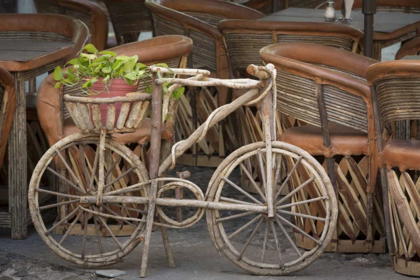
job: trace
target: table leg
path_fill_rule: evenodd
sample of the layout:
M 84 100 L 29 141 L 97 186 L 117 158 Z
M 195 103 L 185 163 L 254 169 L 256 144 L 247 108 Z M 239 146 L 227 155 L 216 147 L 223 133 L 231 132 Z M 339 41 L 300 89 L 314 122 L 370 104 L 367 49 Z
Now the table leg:
M 26 109 L 25 86 L 23 78 L 20 73 L 14 73 L 16 98 L 16 106 L 13 123 L 8 144 L 8 156 L 9 160 L 8 177 L 9 201 L 9 211 L 11 214 L 11 235 L 12 239 L 25 239 L 27 236 L 27 190 L 28 186 L 27 181 L 27 148 L 26 125 Z
M 373 58 L 380 61 L 381 59 L 382 45 L 380 41 L 374 41 L 373 48 Z
M 279 11 L 279 0 L 272 0 L 272 13 L 276 13 L 275 12 Z

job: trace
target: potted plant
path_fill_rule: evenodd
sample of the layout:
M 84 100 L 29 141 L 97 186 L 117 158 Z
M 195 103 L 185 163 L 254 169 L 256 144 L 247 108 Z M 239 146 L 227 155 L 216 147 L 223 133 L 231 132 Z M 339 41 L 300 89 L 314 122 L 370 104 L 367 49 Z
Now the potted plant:
M 59 66 L 54 69 L 53 77 L 56 82 L 55 89 L 61 86 L 80 87 L 80 93 L 84 94 L 97 98 L 124 96 L 128 93 L 136 91 L 140 82 L 147 84 L 146 92 L 151 94 L 151 86 L 146 83 L 153 76 L 148 65 L 138 62 L 138 55 L 130 56 L 119 56 L 114 52 L 106 50 L 99 52 L 93 44 L 87 44 L 82 50 L 77 58 L 70 60 L 66 65 L 71 65 L 67 68 L 63 69 Z M 184 92 L 184 88 L 178 88 L 170 94 L 173 99 L 179 99 Z M 106 120 L 107 109 L 105 105 L 101 110 L 102 116 L 102 120 Z M 168 93 L 169 83 L 163 84 L 163 94 Z M 116 104 L 116 117 L 117 119 L 122 104 Z M 167 64 L 162 63 L 153 65 L 156 66 L 168 68 Z

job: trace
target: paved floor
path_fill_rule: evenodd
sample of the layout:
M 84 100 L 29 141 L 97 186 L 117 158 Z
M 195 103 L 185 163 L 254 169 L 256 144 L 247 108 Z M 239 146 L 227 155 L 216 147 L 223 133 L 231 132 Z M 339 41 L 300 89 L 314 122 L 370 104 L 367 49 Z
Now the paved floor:
M 152 234 L 151 247 L 149 258 L 148 279 L 173 280 L 202 279 L 210 280 L 217 279 L 273 279 L 278 277 L 269 277 L 253 276 L 237 267 L 225 257 L 217 252 L 209 236 L 204 218 L 199 223 L 188 229 L 182 230 L 169 230 L 169 235 L 177 268 L 168 268 L 159 230 Z M 13 240 L 9 238 L 10 234 L 9 230 L 0 230 L 0 277 L 6 275 L 12 277 L 11 279 L 50 279 L 57 280 L 64 279 L 68 280 L 93 279 L 94 270 L 82 269 L 56 256 L 44 243 L 34 229 L 30 228 L 28 238 L 24 240 Z M 325 254 L 309 267 L 289 277 L 293 279 L 367 279 L 395 280 L 409 278 L 398 274 L 393 271 L 387 254 Z M 119 269 L 124 271 L 128 274 L 117 279 L 138 279 L 142 248 L 141 244 L 127 256 L 121 262 L 105 269 Z M 188 168 L 192 173 L 191 180 L 201 186 L 205 186 L 215 169 L 209 168 Z M 78 247 L 78 243 L 70 246 Z
M 210 280 L 217 279 L 273 279 L 278 277 L 269 277 L 253 276 L 243 271 L 217 252 L 209 238 L 205 221 L 201 222 L 188 230 L 170 230 L 169 234 L 177 268 L 168 268 L 164 251 L 161 241 L 160 232 L 154 232 L 152 236 L 152 242 L 149 260 L 148 279 L 173 280 L 202 279 Z M 293 275 L 289 279 L 377 279 L 386 280 L 409 279 L 396 273 L 392 270 L 387 254 L 379 255 L 373 254 L 365 255 L 359 254 L 349 255 L 335 254 L 325 254 L 307 269 Z M 6 233 L 0 233 L 0 248 L 4 251 L 26 256 L 30 259 L 37 259 L 34 266 L 40 263 L 44 267 L 49 269 L 50 273 L 45 274 L 38 279 L 51 279 L 58 280 L 73 275 L 79 279 L 86 279 L 92 270 L 83 270 L 84 274 L 75 266 L 57 256 L 41 241 L 37 233 L 32 231 L 27 239 L 22 241 L 10 240 Z M 118 269 L 128 272 L 126 275 L 117 279 L 138 279 L 142 246 L 140 245 L 120 263 L 107 268 Z M 1 251 L 0 253 L 0 275 L 5 275 L 8 271 L 1 271 Z M 62 275 L 56 273 L 60 266 L 64 267 Z M 13 263 L 8 263 L 4 266 L 13 269 Z M 28 272 L 39 276 L 39 270 Z M 14 271 L 20 271 L 25 270 L 18 268 Z M 17 255 L 14 259 L 20 259 Z M 25 260 L 24 265 L 29 261 Z M 14 265 L 19 267 L 19 263 Z

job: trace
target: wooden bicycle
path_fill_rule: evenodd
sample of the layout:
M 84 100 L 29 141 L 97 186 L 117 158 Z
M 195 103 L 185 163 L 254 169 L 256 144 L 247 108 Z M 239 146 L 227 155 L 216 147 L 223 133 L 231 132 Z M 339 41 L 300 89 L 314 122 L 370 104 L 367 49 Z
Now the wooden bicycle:
M 276 107 L 275 68 L 270 64 L 264 67 L 251 65 L 246 70 L 259 80 L 244 79 L 226 80 L 209 78 L 209 71 L 190 69 L 171 69 L 152 67 L 153 77 L 153 94 L 135 93 L 125 97 L 99 99 L 66 95 L 64 101 L 75 123 L 82 132 L 63 139 L 50 148 L 38 163 L 31 179 L 29 193 L 30 212 L 36 229 L 40 236 L 53 251 L 68 261 L 87 267 L 110 265 L 119 261 L 142 241 L 144 242 L 140 276 L 145 278 L 152 230 L 157 227 L 161 228 L 169 265 L 174 266 L 166 228 L 187 228 L 198 222 L 205 212 L 210 236 L 216 248 L 235 264 L 250 273 L 262 275 L 286 275 L 305 268 L 319 257 L 332 239 L 338 213 L 335 193 L 328 177 L 322 166 L 306 152 L 297 147 L 276 140 L 274 114 Z M 182 178 L 165 177 L 166 171 L 175 165 L 176 158 L 206 135 L 207 130 L 243 105 L 251 105 L 262 101 L 263 124 L 266 141 L 249 144 L 238 149 L 229 155 L 214 172 L 205 194 L 196 184 Z M 160 163 L 161 128 L 162 122 L 168 111 L 168 98 L 173 90 L 181 86 L 222 86 L 249 90 L 234 101 L 215 110 L 203 124 L 187 139 L 173 145 L 172 154 Z M 149 172 L 131 149 L 112 140 L 112 133 L 132 132 L 140 125 L 150 105 L 152 120 Z M 304 251 L 295 245 L 290 229 L 299 232 L 317 244 L 311 251 Z M 234 173 L 243 170 L 256 190 L 251 193 L 245 191 L 235 180 Z M 47 170 L 57 177 L 59 184 L 54 190 L 41 187 L 40 179 Z M 187 207 L 194 210 L 182 221 L 172 218 L 169 209 Z M 300 219 L 309 229 L 316 224 L 321 235 L 313 237 L 294 224 L 293 219 Z M 117 237 L 111 229 L 124 224 L 134 228 L 130 237 Z M 246 167 L 257 167 L 264 186 L 260 188 Z M 57 209 L 57 220 L 51 225 L 43 212 L 48 209 Z M 317 217 L 299 213 L 298 209 L 316 207 L 321 209 Z M 173 192 L 179 188 L 190 194 L 182 199 L 173 197 Z M 100 106 L 106 106 L 108 110 L 106 124 L 101 121 Z M 43 205 L 39 202 L 47 195 L 57 198 L 52 204 Z M 162 85 L 165 81 L 172 84 L 162 101 Z M 71 232 L 76 226 L 85 231 L 82 235 L 72 236 Z M 172 73 L 186 78 L 160 78 L 164 73 Z M 292 187 L 289 182 L 292 177 L 297 180 L 303 180 L 300 185 Z M 64 225 L 66 229 L 62 235 L 55 234 L 55 228 Z M 121 104 L 121 111 L 118 117 L 115 113 L 115 104 Z M 66 171 L 59 173 L 53 167 L 59 165 Z M 286 187 L 289 191 L 286 196 L 279 195 Z

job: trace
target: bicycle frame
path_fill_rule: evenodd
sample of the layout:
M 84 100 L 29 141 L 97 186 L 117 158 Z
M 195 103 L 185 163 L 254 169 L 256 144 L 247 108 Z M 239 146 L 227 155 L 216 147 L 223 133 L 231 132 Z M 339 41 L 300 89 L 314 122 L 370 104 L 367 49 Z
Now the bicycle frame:
M 100 182 L 97 195 L 81 197 L 80 203 L 84 204 L 95 203 L 99 206 L 103 203 L 121 203 L 148 204 L 148 211 L 147 220 L 132 218 L 123 219 L 147 223 L 144 238 L 144 245 L 140 277 L 145 277 L 148 259 L 149 246 L 153 225 L 167 226 L 154 222 L 154 214 L 156 206 L 175 206 L 180 207 L 184 206 L 220 210 L 227 210 L 250 211 L 261 213 L 268 213 L 268 217 L 272 218 L 275 214 L 273 201 L 274 197 L 271 172 L 273 168 L 272 149 L 272 143 L 276 138 L 276 132 L 274 116 L 276 95 L 275 81 L 276 71 L 272 64 L 258 67 L 251 64 L 247 69 L 248 73 L 258 78 L 258 81 L 249 79 L 223 80 L 208 78 L 210 72 L 203 70 L 179 69 L 169 69 L 158 67 L 152 67 L 153 77 L 152 82 L 151 117 L 152 121 L 149 174 L 150 180 L 147 184 L 151 183 L 149 197 L 125 197 L 110 195 L 103 195 L 104 183 Z M 193 145 L 202 139 L 210 128 L 244 105 L 251 105 L 262 101 L 263 115 L 263 127 L 265 139 L 267 167 L 266 174 L 267 182 L 266 186 L 267 206 L 245 205 L 233 205 L 229 203 L 194 200 L 183 200 L 164 198 L 157 198 L 158 184 L 166 178 L 159 178 L 170 168 L 174 168 L 176 159 Z M 194 131 L 189 138 L 176 143 L 172 149 L 172 153 L 159 165 L 160 157 L 161 137 L 162 115 L 166 115 L 167 105 L 172 91 L 181 86 L 194 86 L 198 87 L 217 86 L 225 86 L 235 89 L 251 89 L 232 102 L 216 109 L 201 126 Z M 171 73 L 179 75 L 187 75 L 194 76 L 186 79 L 174 78 L 159 78 L 162 73 Z M 163 85 L 166 81 L 172 84 L 162 101 Z M 100 138 L 101 147 L 105 141 L 106 133 L 103 128 Z M 100 158 L 100 164 L 104 164 L 103 151 Z M 130 187 L 138 187 L 143 184 L 139 184 Z M 88 212 L 91 210 L 83 209 Z M 162 106 L 164 109 L 162 114 Z

